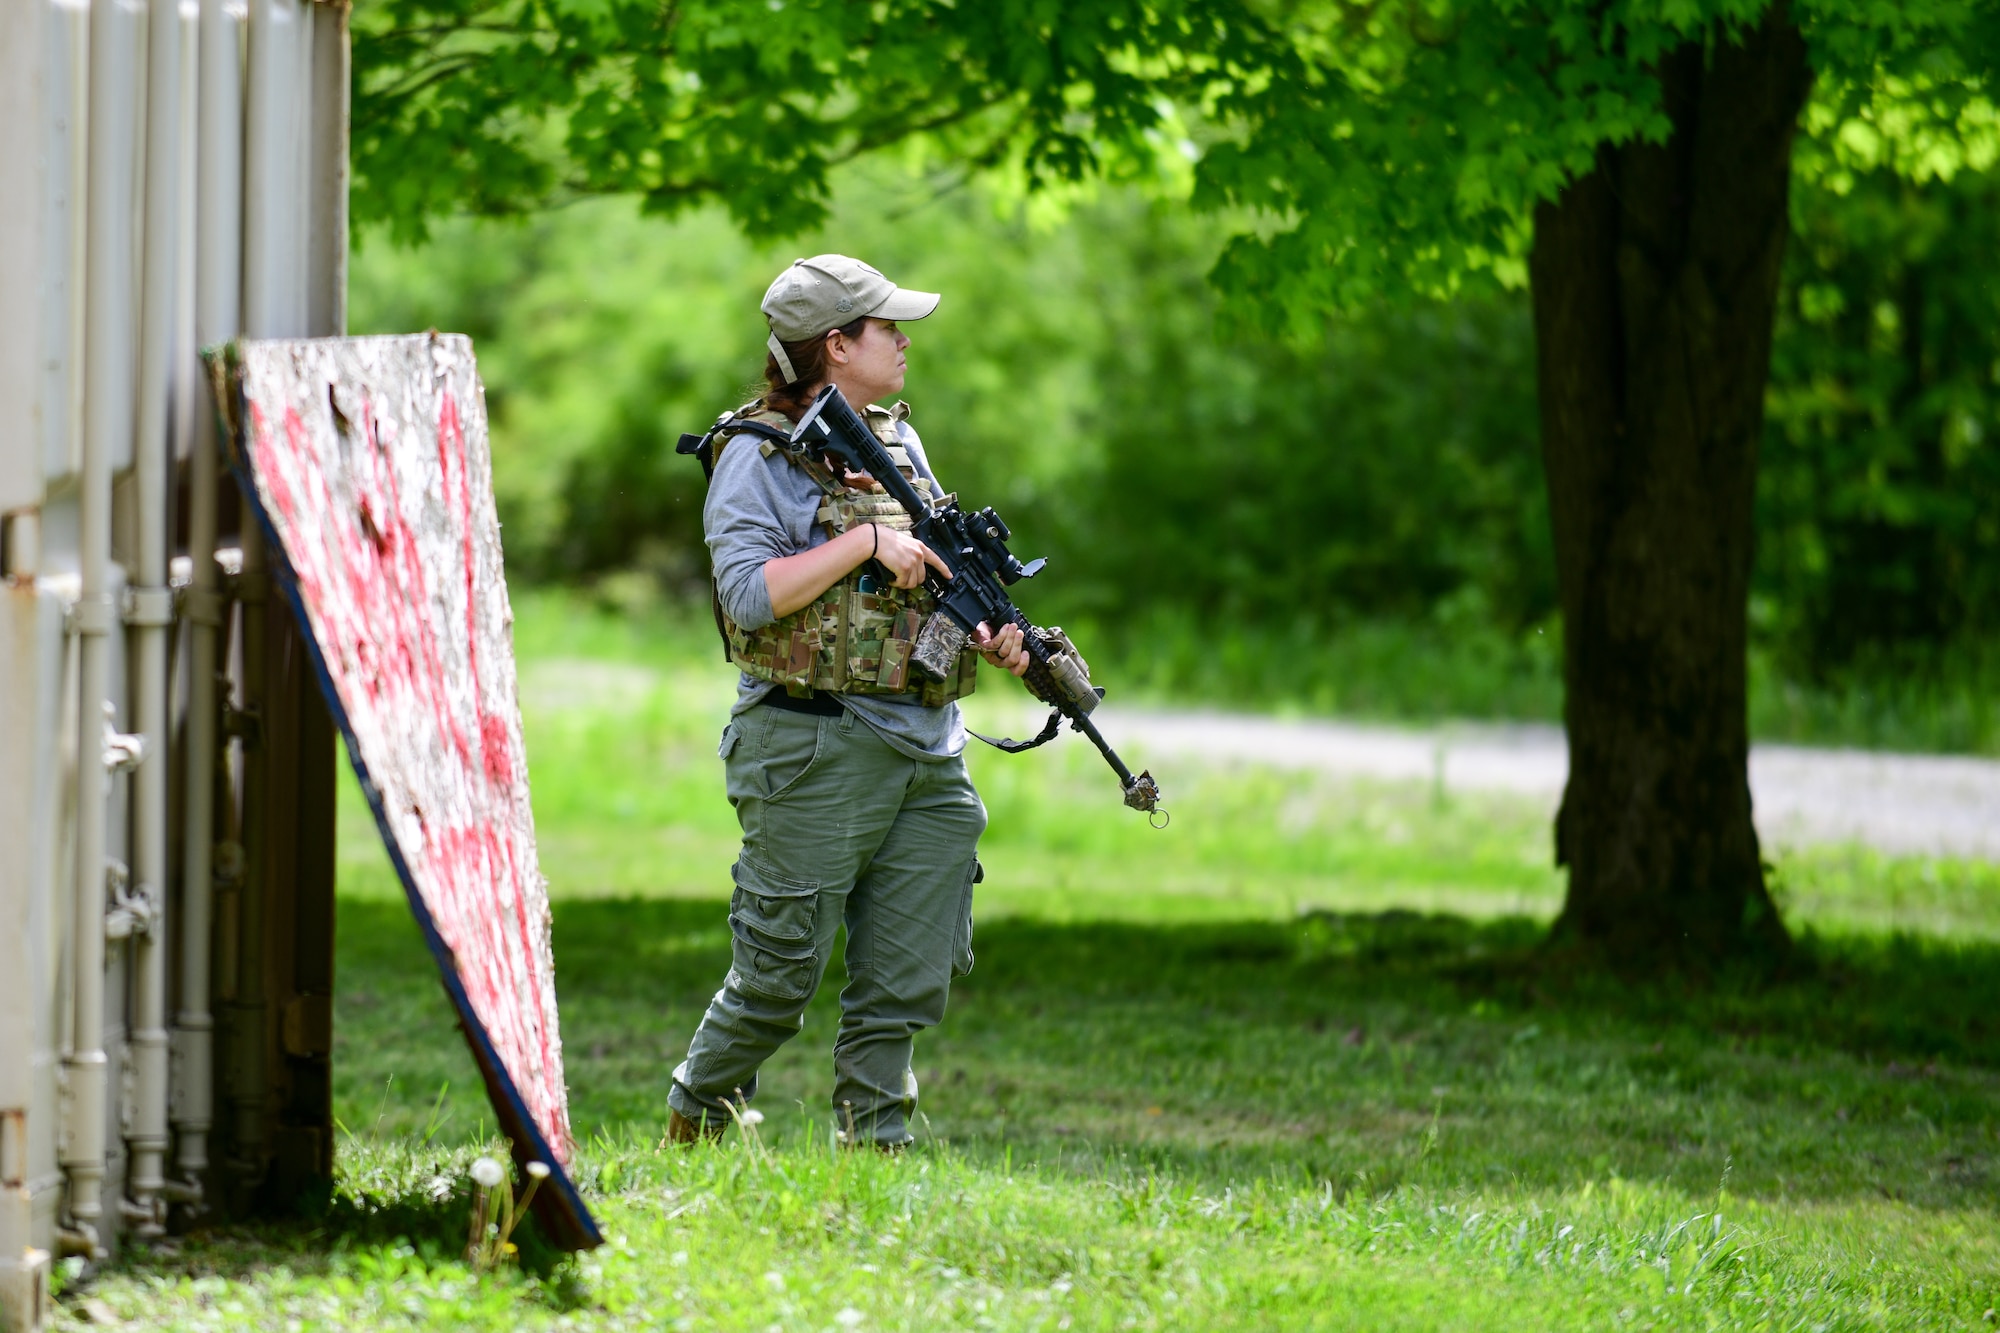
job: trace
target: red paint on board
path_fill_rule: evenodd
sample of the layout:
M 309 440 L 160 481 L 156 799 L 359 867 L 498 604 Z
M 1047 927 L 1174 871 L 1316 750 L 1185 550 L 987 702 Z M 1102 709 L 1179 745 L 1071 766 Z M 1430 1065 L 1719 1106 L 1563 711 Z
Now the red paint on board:
M 456 403 L 447 397 L 441 408 L 437 445 L 446 506 L 456 509 L 460 525 L 465 598 L 468 660 L 475 687 L 479 684 L 478 637 L 474 620 L 476 603 L 471 490 L 466 468 L 466 442 Z M 496 785 L 505 786 L 513 781 L 510 732 L 505 719 L 489 713 L 480 714 L 481 750 L 486 777 Z
M 413 423 L 407 401 L 381 397 L 382 386 L 361 385 L 358 407 L 333 424 L 324 381 L 285 405 L 250 394 L 248 450 L 267 511 L 275 520 L 308 617 L 385 808 L 423 900 L 451 955 L 474 1012 L 552 1149 L 567 1162 L 570 1138 L 548 947 L 548 916 L 523 777 L 505 594 L 483 446 L 475 469 L 463 406 L 451 389 L 424 375 L 436 414 Z M 428 434 L 436 449 L 410 452 Z
M 513 778 L 510 738 L 506 720 L 493 714 L 483 714 L 481 718 L 482 748 L 486 777 L 497 786 L 511 785 Z

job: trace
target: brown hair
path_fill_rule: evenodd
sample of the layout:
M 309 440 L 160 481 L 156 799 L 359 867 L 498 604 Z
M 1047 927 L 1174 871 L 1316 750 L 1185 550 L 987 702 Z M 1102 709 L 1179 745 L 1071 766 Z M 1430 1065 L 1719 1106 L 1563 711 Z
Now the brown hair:
M 809 394 L 828 378 L 827 338 L 837 330 L 850 340 L 859 339 L 866 325 L 867 315 L 814 337 L 795 342 L 781 340 L 781 344 L 798 378 L 788 384 L 775 356 L 767 351 L 764 369 L 765 388 L 764 401 L 767 406 L 795 420 L 802 416 L 809 405 Z

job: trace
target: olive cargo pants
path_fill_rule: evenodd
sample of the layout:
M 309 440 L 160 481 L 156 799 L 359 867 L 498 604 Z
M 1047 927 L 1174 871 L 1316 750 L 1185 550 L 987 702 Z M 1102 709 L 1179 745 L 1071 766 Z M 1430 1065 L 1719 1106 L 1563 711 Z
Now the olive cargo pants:
M 960 757 L 940 762 L 917 762 L 897 752 L 850 712 L 822 718 L 759 705 L 732 719 L 721 740 L 729 796 L 744 832 L 731 905 L 732 965 L 673 1076 L 669 1105 L 691 1121 L 728 1122 L 726 1102 L 755 1093 L 757 1071 L 767 1057 L 803 1027 L 803 1014 L 827 967 L 839 927 L 845 923 L 847 984 L 841 993 L 832 1105 L 837 1129 L 885 1146 L 907 1144 L 918 1091 L 911 1063 L 915 1034 L 943 1018 L 950 981 L 971 967 L 971 904 L 976 845 L 987 816 Z

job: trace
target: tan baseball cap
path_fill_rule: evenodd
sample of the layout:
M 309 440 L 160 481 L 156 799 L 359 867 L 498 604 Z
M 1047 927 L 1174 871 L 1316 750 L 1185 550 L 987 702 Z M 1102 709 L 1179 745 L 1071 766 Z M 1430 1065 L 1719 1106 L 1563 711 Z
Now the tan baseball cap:
M 795 260 L 769 287 L 761 305 L 771 331 L 767 344 L 789 379 L 797 379 L 780 341 L 801 342 L 865 316 L 894 321 L 922 319 L 935 311 L 940 295 L 899 288 L 872 266 L 844 255 L 829 254 Z

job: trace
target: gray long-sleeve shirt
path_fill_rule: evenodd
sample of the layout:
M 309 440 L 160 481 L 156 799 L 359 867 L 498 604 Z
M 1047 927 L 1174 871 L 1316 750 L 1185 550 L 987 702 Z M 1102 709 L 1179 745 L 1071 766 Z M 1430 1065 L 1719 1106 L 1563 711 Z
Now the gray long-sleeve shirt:
M 822 493 L 804 471 L 776 452 L 766 457 L 754 436 L 741 436 L 724 447 L 710 481 L 703 521 L 719 599 L 730 620 L 750 631 L 775 621 L 763 569 L 768 561 L 804 552 L 829 540 L 814 519 Z M 966 732 L 956 703 L 928 709 L 913 692 L 900 695 L 841 694 L 834 696 L 896 750 L 916 760 L 934 762 L 958 756 L 966 745 Z M 906 422 L 897 422 L 898 437 L 918 472 L 931 480 L 934 493 L 941 492 L 918 437 Z M 744 672 L 732 715 L 743 713 L 776 687 Z

